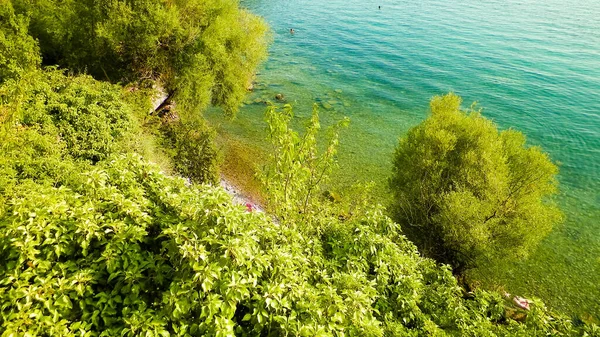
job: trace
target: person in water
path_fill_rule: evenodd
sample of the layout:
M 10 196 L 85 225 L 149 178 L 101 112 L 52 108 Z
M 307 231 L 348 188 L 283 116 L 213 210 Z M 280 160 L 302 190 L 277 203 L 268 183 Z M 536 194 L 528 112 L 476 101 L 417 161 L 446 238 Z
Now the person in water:
M 290 34 L 294 34 L 295 32 L 293 28 L 290 28 Z

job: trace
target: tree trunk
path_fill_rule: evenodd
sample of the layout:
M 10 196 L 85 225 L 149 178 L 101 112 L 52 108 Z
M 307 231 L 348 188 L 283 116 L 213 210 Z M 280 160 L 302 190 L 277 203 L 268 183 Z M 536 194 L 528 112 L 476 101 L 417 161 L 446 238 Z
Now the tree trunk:
M 151 112 L 151 116 L 156 114 L 160 116 L 163 115 L 160 113 L 164 110 L 170 110 L 170 106 L 172 102 L 172 99 L 175 93 L 175 90 L 171 90 L 168 94 L 166 98 L 157 106 L 153 112 Z

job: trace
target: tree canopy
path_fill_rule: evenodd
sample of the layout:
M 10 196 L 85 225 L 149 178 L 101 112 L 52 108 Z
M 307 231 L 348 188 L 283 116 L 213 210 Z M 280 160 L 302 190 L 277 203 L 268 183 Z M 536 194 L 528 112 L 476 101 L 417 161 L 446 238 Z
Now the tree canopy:
M 408 132 L 399 142 L 394 158 L 394 169 L 390 184 L 394 197 L 394 209 L 404 231 L 419 247 L 427 255 L 454 266 L 458 272 L 473 267 L 490 258 L 512 258 L 525 256 L 548 234 L 553 226 L 561 220 L 561 214 L 548 198 L 557 191 L 556 175 L 558 170 L 547 155 L 538 147 L 526 145 L 525 136 L 521 133 L 511 129 L 499 132 L 494 124 L 482 116 L 479 110 L 460 111 L 461 98 L 453 94 L 435 97 L 431 101 L 431 116 Z
M 8 0 L 0 0 L 0 83 L 12 78 L 16 78 L 28 71 L 37 67 L 41 62 L 38 45 L 34 39 L 28 33 L 28 23 L 25 17 L 19 15 L 15 15 L 11 2 Z
M 44 63 L 48 65 L 56 64 L 74 71 L 87 72 L 99 79 L 115 82 L 138 82 L 144 84 L 150 80 L 157 81 L 166 89 L 170 99 L 174 99 L 183 107 L 182 111 L 196 111 L 210 103 L 223 107 L 226 113 L 236 113 L 258 64 L 266 58 L 267 27 L 263 20 L 241 8 L 235 0 L 218 1 L 206 0 L 137 0 L 129 1 L 89 0 L 77 1 L 35 0 L 14 0 L 15 10 L 30 19 L 30 33 L 39 41 Z

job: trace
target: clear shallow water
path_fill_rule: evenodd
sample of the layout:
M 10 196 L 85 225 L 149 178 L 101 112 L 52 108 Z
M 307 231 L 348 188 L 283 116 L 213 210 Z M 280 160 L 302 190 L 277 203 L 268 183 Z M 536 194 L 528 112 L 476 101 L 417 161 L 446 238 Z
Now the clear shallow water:
M 549 0 L 382 1 L 331 0 L 327 1 L 277 0 L 245 0 L 241 4 L 265 18 L 272 27 L 274 40 L 269 59 L 257 77 L 258 85 L 233 123 L 225 123 L 215 111 L 208 114 L 210 119 L 239 140 L 255 143 L 262 142 L 264 100 L 274 100 L 275 93 L 283 93 L 300 117 L 308 116 L 313 102 L 319 102 L 325 123 L 348 115 L 353 123 L 343 136 L 340 157 L 341 174 L 336 178 L 339 185 L 359 180 L 374 180 L 383 184 L 390 171 L 392 154 L 398 137 L 426 117 L 429 98 L 452 90 L 463 97 L 465 107 L 477 100 L 486 117 L 491 118 L 502 128 L 515 128 L 525 133 L 530 143 L 542 146 L 561 166 L 560 180 L 562 193 L 558 199 L 567 216 L 567 222 L 552 234 L 528 261 L 516 264 L 491 266 L 477 275 L 488 285 L 505 285 L 507 290 L 529 296 L 538 296 L 556 308 L 600 316 L 600 133 L 600 0 Z M 293 36 L 289 32 L 290 27 L 297 31 Z

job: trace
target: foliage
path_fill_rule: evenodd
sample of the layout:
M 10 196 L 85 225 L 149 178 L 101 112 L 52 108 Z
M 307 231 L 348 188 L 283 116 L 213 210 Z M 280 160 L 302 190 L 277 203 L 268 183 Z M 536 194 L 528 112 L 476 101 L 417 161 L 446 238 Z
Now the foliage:
M 290 108 L 282 114 L 271 108 L 267 113 L 275 154 L 275 166 L 267 169 L 263 180 L 282 204 L 273 206 L 283 223 L 261 213 L 249 213 L 234 204 L 222 188 L 192 184 L 182 178 L 169 177 L 137 155 L 140 151 L 138 119 L 148 109 L 148 100 L 116 85 L 99 82 L 88 76 L 68 76 L 55 69 L 38 70 L 33 67 L 0 85 L 0 322 L 0 336 L 282 336 L 530 336 L 599 334 L 597 325 L 576 326 L 566 319 L 552 314 L 537 300 L 524 322 L 516 322 L 504 309 L 508 304 L 496 293 L 480 291 L 465 295 L 449 269 L 419 255 L 414 245 L 400 234 L 399 226 L 384 215 L 382 208 L 368 201 L 368 189 L 360 188 L 359 196 L 328 202 L 321 195 L 323 183 L 334 168 L 338 125 L 332 132 L 324 152 L 319 153 L 317 144 L 319 121 L 315 110 L 306 132 L 301 136 L 289 129 Z M 142 28 L 141 23 L 170 21 L 172 10 L 190 20 L 201 14 L 214 19 L 218 26 L 193 26 L 209 35 L 238 28 L 228 26 L 228 18 L 237 16 L 237 2 L 201 2 L 99 1 L 59 2 L 28 0 L 19 0 L 16 7 L 33 18 L 30 26 L 40 40 L 45 57 L 94 68 L 113 64 L 88 60 L 110 60 L 111 49 L 83 49 L 119 40 L 106 37 L 120 30 L 104 25 L 120 26 L 117 8 L 122 11 L 131 32 Z M 187 120 L 170 131 L 185 170 L 195 171 L 195 154 L 212 163 L 211 133 Z M 145 69 L 138 53 L 150 41 L 140 37 L 139 45 L 129 46 L 114 58 L 117 68 L 125 55 L 138 55 L 126 61 Z M 315 223 L 319 231 L 302 230 Z M 201 173 L 208 178 L 212 166 Z M 148 25 L 149 37 L 156 32 Z M 114 22 L 101 21 L 110 15 Z
M 262 213 L 249 213 L 239 206 L 234 206 L 225 191 L 217 187 L 190 185 L 183 179 L 168 177 L 135 155 L 113 157 L 74 174 L 79 178 L 59 187 L 24 181 L 12 192 L 0 213 L 0 257 L 4 262 L 0 267 L 0 324 L 3 335 L 124 336 L 234 336 L 282 336 L 357 336 L 517 336 L 576 335 L 582 333 L 567 320 L 549 314 L 542 304 L 536 305 L 523 324 L 503 315 L 503 300 L 495 293 L 478 292 L 465 299 L 449 269 L 419 256 L 414 245 L 399 234 L 399 228 L 376 207 L 348 221 L 330 220 L 319 235 L 304 234 L 292 226 L 282 226 Z M 590 332 L 595 326 L 583 326 Z
M 94 163 L 69 150 L 70 143 L 59 140 L 55 148 L 50 144 L 61 124 L 52 124 L 52 116 L 43 117 L 46 106 L 30 98 L 22 107 L 29 124 L 14 124 L 1 143 L 10 150 L 4 163 L 12 163 L 15 157 L 29 173 L 14 175 L 11 187 L 3 190 L 0 210 L 0 299 L 2 335 L 167 336 L 297 335 L 306 336 L 462 335 L 487 336 L 520 335 L 524 336 L 575 335 L 582 332 L 567 320 L 549 314 L 542 304 L 536 305 L 523 324 L 504 314 L 502 299 L 495 293 L 478 292 L 465 299 L 449 269 L 419 256 L 414 245 L 400 235 L 398 226 L 385 216 L 381 208 L 356 205 L 354 216 L 342 219 L 325 211 L 332 205 L 312 205 L 313 210 L 296 221 L 319 224 L 319 231 L 305 231 L 302 223 L 285 225 L 274 221 L 264 214 L 246 212 L 241 206 L 234 206 L 224 190 L 206 185 L 188 184 L 186 180 L 166 176 L 137 156 L 108 154 L 108 158 Z M 597 328 L 585 324 L 582 328 L 593 333 Z M 4 178 L 11 167 L 4 167 L 0 175 Z M 296 161 L 288 160 L 280 165 L 295 165 Z M 23 156 L 17 156 L 17 147 L 22 147 Z M 278 124 L 284 132 L 287 124 Z M 36 174 L 47 174 L 43 180 Z M 36 114 L 32 106 L 40 107 Z
M 73 178 L 74 174 L 116 153 L 136 152 L 145 155 L 150 151 L 140 143 L 141 133 L 136 117 L 139 109 L 132 104 L 141 104 L 138 97 L 133 98 L 131 94 L 118 86 L 94 80 L 88 76 L 67 76 L 61 71 L 48 69 L 44 71 L 31 71 L 18 80 L 12 80 L 0 85 L 0 112 L 6 114 L 0 126 L 0 194 L 9 194 L 14 187 L 24 180 L 32 180 L 38 183 L 59 186 L 66 184 Z
M 489 258 L 511 258 L 525 256 L 551 229 L 561 218 L 560 212 L 547 199 L 555 192 L 557 168 L 540 148 L 525 146 L 525 136 L 514 130 L 498 132 L 496 126 L 473 109 L 468 113 L 460 111 L 461 100 L 457 95 L 450 94 L 445 96 L 433 98 L 431 102 L 431 116 L 401 139 L 395 153 L 393 176 L 389 182 L 395 198 L 395 210 L 405 232 L 425 254 L 433 257 L 442 262 L 452 264 L 460 272 L 475 266 Z
M 98 79 L 129 82 L 154 80 L 160 82 L 181 107 L 181 111 L 194 112 L 210 103 L 223 107 L 227 113 L 234 113 L 238 108 L 257 65 L 266 58 L 267 26 L 261 19 L 240 8 L 237 1 L 181 0 L 176 1 L 158 0 L 113 1 L 105 0 L 62 1 L 52 0 L 13 0 L 17 12 L 28 16 L 31 20 L 30 29 L 32 35 L 39 40 L 44 62 L 51 65 L 57 64 L 75 71 L 88 72 Z
M 335 165 L 335 156 L 339 142 L 339 129 L 347 125 L 348 119 L 341 120 L 329 130 L 329 137 L 325 150 L 320 154 L 317 144 L 320 127 L 317 105 L 313 107 L 312 116 L 303 135 L 301 135 L 290 128 L 289 123 L 294 114 L 290 105 L 285 105 L 282 112 L 274 106 L 269 106 L 265 114 L 267 125 L 267 136 L 272 146 L 270 164 L 265 166 L 259 174 L 259 178 L 267 196 L 269 210 L 285 223 L 306 222 L 316 218 L 316 214 L 321 210 L 321 186 L 327 183 L 329 176 Z
M 52 134 L 59 143 L 64 143 L 66 150 L 75 158 L 79 158 L 96 162 L 119 150 L 120 142 L 131 131 L 133 122 L 131 108 L 122 100 L 123 96 L 120 87 L 103 82 L 98 82 L 87 76 L 68 77 L 64 75 L 62 71 L 50 70 L 43 72 L 39 72 L 30 78 L 28 82 L 15 82 L 7 85 L 6 92 L 12 92 L 10 85 L 28 85 L 25 96 L 20 98 L 20 108 L 17 122 L 26 128 L 40 128 L 39 133 L 45 135 Z
M 27 20 L 22 16 L 14 14 L 12 3 L 8 0 L 0 0 L 0 83 L 10 79 L 16 79 L 25 73 L 38 67 L 40 63 L 39 49 L 34 39 L 28 35 Z
M 175 169 L 179 174 L 190 179 L 193 183 L 209 183 L 214 184 L 218 183 L 219 179 L 218 165 L 220 160 L 219 155 L 214 143 L 215 135 L 214 131 L 210 129 L 202 119 L 193 116 L 185 121 L 178 120 L 176 121 L 164 122 L 161 128 L 163 137 L 163 147 L 169 149 Z
M 29 128 L 21 126 L 17 126 L 9 132 L 5 130 L 0 130 L 0 147 L 2 155 L 0 157 L 0 194 L 0 203 L 6 194 L 10 195 L 10 191 L 22 180 L 33 180 L 50 184 L 60 184 L 69 178 L 69 173 L 77 168 L 66 153 L 65 143 L 57 142 L 55 136 L 41 134 L 38 128 Z

